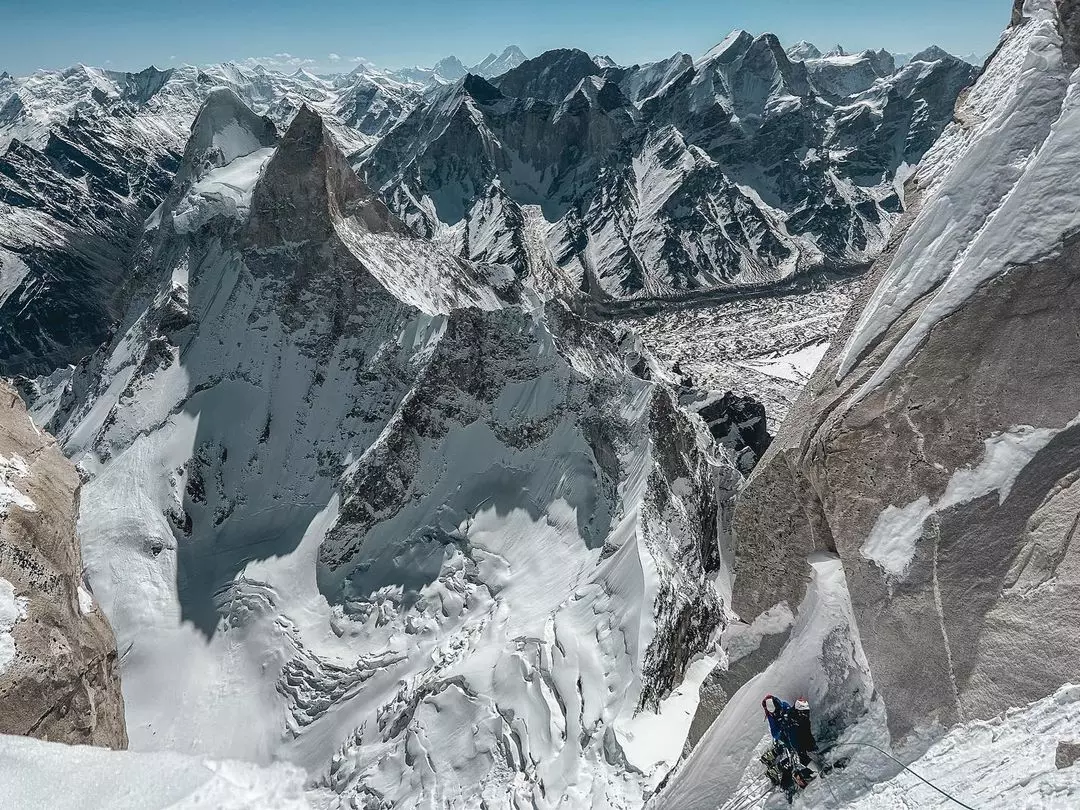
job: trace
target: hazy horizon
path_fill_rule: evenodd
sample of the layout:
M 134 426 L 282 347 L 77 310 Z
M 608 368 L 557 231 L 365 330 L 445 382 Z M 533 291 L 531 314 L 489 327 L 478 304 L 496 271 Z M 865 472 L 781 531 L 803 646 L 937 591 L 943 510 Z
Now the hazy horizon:
M 305 3 L 241 0 L 224 7 L 209 0 L 191 0 L 182 7 L 152 6 L 127 0 L 104 0 L 92 7 L 70 0 L 0 8 L 5 24 L 0 32 L 0 69 L 19 75 L 39 69 L 62 69 L 79 63 L 119 70 L 210 64 L 229 61 L 287 71 L 302 67 L 317 72 L 347 72 L 365 60 L 387 69 L 431 64 L 453 54 L 468 67 L 514 43 L 530 57 L 552 48 L 575 47 L 626 65 L 658 60 L 677 52 L 704 53 L 733 29 L 775 33 L 786 46 L 805 39 L 826 51 L 838 43 L 850 51 L 882 47 L 896 53 L 914 53 L 934 43 L 959 56 L 982 55 L 993 48 L 1008 19 L 1009 4 L 992 5 L 983 0 L 913 0 L 896 6 L 832 0 L 793 4 L 787 0 L 760 0 L 752 6 L 731 1 L 683 0 L 661 3 L 646 0 L 631 10 L 610 0 L 599 0 L 585 6 L 565 0 L 551 0 L 541 9 L 534 3 L 476 0 L 451 7 L 428 0 L 389 4 L 351 4 L 335 0 Z

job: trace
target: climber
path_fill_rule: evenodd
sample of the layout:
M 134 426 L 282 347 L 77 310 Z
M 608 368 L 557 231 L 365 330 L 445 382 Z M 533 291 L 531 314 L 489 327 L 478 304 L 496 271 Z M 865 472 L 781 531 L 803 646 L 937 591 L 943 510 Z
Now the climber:
M 760 759 L 766 767 L 766 773 L 774 784 L 784 790 L 790 804 L 797 790 L 805 787 L 817 775 L 807 766 L 811 760 L 810 751 L 816 748 L 809 725 L 809 704 L 801 697 L 794 707 L 769 693 L 762 702 L 774 742 Z
M 803 698 L 799 698 L 793 706 L 769 693 L 762 702 L 773 739 L 787 746 L 796 755 L 804 768 L 813 761 L 817 762 L 817 746 L 811 729 L 809 703 Z
M 803 697 L 799 697 L 790 712 L 795 722 L 795 729 L 796 749 L 801 763 L 806 766 L 812 760 L 821 771 L 821 763 L 817 744 L 811 726 L 810 709 L 809 702 Z

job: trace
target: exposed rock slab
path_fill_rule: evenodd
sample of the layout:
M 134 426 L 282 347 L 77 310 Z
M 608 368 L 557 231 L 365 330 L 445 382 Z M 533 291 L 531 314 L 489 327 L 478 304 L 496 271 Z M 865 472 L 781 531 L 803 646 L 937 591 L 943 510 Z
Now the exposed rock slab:
M 926 722 L 950 725 L 1044 697 L 1080 675 L 1080 644 L 1073 629 L 1079 620 L 1080 556 L 1073 541 L 1080 512 L 1080 433 L 1075 389 L 1080 380 L 1080 246 L 1069 223 L 1014 204 L 1026 194 L 1047 200 L 1038 173 L 1069 162 L 1070 103 L 1065 94 L 1076 33 L 1070 3 L 1029 2 L 969 99 L 960 101 L 955 122 L 907 190 L 915 198 L 910 225 L 878 263 L 828 355 L 749 483 L 737 511 L 738 561 L 733 606 L 747 620 L 776 604 L 801 599 L 806 557 L 813 550 L 837 551 L 843 561 L 855 615 L 876 688 L 886 703 L 891 731 L 900 737 Z M 969 181 L 986 182 L 991 209 L 966 231 L 967 204 L 954 207 L 955 226 L 943 227 L 944 210 Z M 998 188 L 994 162 L 1027 150 L 1041 158 Z M 1032 245 L 1034 260 L 1013 263 L 993 252 L 993 241 L 1017 233 L 1008 243 Z M 1011 81 L 1030 88 L 1010 101 L 1000 89 Z M 968 261 L 983 251 L 987 258 L 975 270 Z
M 80 481 L 72 464 L 65 458 L 51 437 L 36 430 L 16 392 L 0 381 L 0 707 L 0 733 L 26 735 L 48 740 L 123 748 L 127 743 L 115 643 L 110 625 L 81 581 L 82 561 L 75 526 Z

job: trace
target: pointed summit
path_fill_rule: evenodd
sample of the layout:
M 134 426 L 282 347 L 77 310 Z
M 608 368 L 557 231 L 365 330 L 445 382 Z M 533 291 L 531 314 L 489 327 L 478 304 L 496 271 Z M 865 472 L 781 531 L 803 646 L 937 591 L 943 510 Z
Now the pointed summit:
M 707 52 L 697 61 L 700 65 L 710 62 L 729 63 L 743 55 L 750 47 L 754 41 L 754 37 L 745 30 L 738 29 L 733 31 L 719 43 Z
M 936 45 L 932 45 L 924 50 L 914 55 L 911 60 L 913 62 L 933 62 L 945 60 L 955 60 L 956 58 L 940 47 Z
M 525 62 L 527 58 L 518 46 L 512 45 L 504 49 L 500 56 L 492 53 L 470 70 L 471 73 L 488 78 L 495 78 Z
M 303 104 L 287 129 L 276 152 L 268 163 L 254 191 L 251 208 L 251 232 L 261 246 L 329 237 L 336 221 L 355 218 L 364 229 L 374 232 L 403 232 L 404 228 L 352 169 L 318 113 Z

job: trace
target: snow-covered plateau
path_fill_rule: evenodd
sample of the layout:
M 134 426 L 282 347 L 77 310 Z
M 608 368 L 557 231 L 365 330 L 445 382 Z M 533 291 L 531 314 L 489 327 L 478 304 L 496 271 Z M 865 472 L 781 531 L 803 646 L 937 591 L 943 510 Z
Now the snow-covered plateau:
M 1077 153 L 1080 7 L 1075 0 L 1023 0 L 984 71 L 933 47 L 901 61 L 885 51 L 829 51 L 736 30 L 705 54 L 630 66 L 567 48 L 528 58 L 513 46 L 469 68 L 451 56 L 433 66 L 321 76 L 231 64 L 126 73 L 82 67 L 0 79 L 0 375 L 0 486 L 0 796 L 13 808 L 246 810 L 774 810 L 787 804 L 758 759 L 771 743 L 762 697 L 808 698 L 823 756 L 846 762 L 794 796 L 801 808 L 1072 808 L 1080 805 L 1080 417 Z

